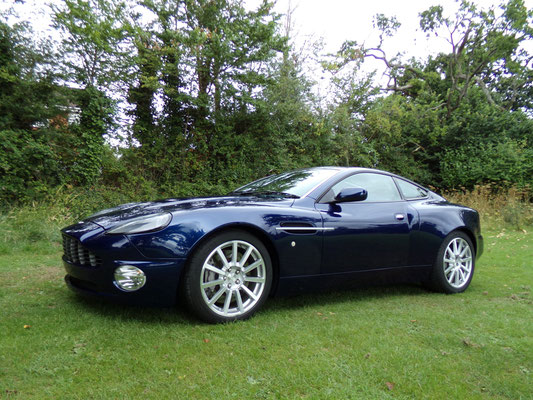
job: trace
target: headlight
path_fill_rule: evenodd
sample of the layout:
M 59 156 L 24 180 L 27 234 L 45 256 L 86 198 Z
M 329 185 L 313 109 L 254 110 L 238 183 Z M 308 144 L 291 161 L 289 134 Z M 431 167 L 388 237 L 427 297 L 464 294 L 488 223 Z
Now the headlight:
M 108 234 L 130 234 L 148 232 L 154 231 L 162 229 L 168 225 L 172 219 L 172 215 L 169 213 L 164 213 L 162 214 L 149 215 L 131 219 L 107 231 Z
M 117 268 L 114 273 L 114 282 L 116 286 L 125 291 L 130 292 L 135 291 L 143 287 L 146 281 L 146 277 L 143 271 L 135 266 L 129 265 L 124 265 Z

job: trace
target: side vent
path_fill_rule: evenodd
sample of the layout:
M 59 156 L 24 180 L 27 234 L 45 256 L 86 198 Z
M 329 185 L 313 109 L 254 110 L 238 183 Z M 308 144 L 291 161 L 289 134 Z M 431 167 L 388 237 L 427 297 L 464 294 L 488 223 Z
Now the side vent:
M 297 222 L 282 222 L 277 230 L 292 234 L 304 235 L 309 234 L 314 234 L 321 229 L 309 223 Z

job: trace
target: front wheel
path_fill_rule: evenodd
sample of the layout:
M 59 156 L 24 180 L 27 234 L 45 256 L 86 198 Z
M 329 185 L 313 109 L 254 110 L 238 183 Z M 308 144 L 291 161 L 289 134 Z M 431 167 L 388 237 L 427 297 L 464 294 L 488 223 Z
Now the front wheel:
M 272 263 L 268 252 L 263 243 L 254 236 L 246 232 L 234 230 L 221 233 L 211 238 L 192 256 L 185 275 L 184 289 L 186 300 L 191 311 L 206 322 L 215 323 L 245 319 L 249 317 L 259 309 L 269 295 L 272 279 Z
M 474 248 L 470 239 L 465 233 L 457 231 L 447 236 L 440 247 L 433 269 L 430 284 L 433 289 L 446 293 L 457 293 L 465 291 L 468 287 L 473 277 L 475 262 L 475 253 Z

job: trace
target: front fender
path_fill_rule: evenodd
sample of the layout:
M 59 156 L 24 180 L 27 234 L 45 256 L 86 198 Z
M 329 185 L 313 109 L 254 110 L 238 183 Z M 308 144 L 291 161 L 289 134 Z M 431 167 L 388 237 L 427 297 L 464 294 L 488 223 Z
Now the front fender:
M 295 235 L 276 229 L 282 222 L 304 222 L 317 227 L 322 227 L 322 219 L 317 211 L 294 208 L 250 207 L 226 207 L 222 209 L 205 209 L 176 213 L 171 224 L 163 230 L 155 233 L 129 235 L 130 242 L 146 257 L 150 259 L 171 258 L 188 258 L 197 245 L 201 243 L 203 239 L 221 230 L 240 227 L 262 233 L 263 238 L 268 238 L 276 257 L 284 268 L 280 269 L 280 276 L 289 276 L 304 275 L 316 273 L 320 270 L 322 242 L 322 236 L 320 231 L 310 235 Z

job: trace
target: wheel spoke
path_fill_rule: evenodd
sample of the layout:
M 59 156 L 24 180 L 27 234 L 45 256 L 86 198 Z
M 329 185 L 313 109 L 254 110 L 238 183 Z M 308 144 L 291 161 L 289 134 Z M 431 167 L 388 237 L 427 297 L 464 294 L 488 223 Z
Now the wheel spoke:
M 244 286 L 244 285 L 240 287 L 255 301 L 257 300 L 257 296 L 246 286 Z
M 240 290 L 236 290 L 235 293 L 237 301 L 237 305 L 240 313 L 242 313 L 244 312 L 244 308 L 241 295 L 240 292 Z
M 460 275 L 460 279 L 461 283 L 464 283 L 466 280 L 466 278 L 464 273 L 460 268 L 458 271 Z
M 225 291 L 226 289 L 223 287 L 221 287 L 219 291 L 209 300 L 208 305 L 211 306 L 220 298 Z
M 454 267 L 452 263 L 451 265 L 450 265 L 446 268 L 444 272 L 447 275 Z
M 250 272 L 252 270 L 258 267 L 263 264 L 263 260 L 261 259 L 258 260 L 251 264 L 246 268 L 244 269 L 243 273 L 246 274 Z
M 229 265 L 228 261 L 226 257 L 222 251 L 220 247 L 217 249 L 217 253 L 221 259 L 223 263 L 225 268 L 228 268 L 229 266 Z
M 460 279 L 459 270 L 456 270 L 455 273 L 455 285 L 459 286 L 461 282 L 458 280 Z
M 452 283 L 454 279 L 456 271 L 454 270 L 452 270 L 451 275 L 450 273 L 449 277 L 447 277 L 449 283 Z
M 457 239 L 456 238 L 453 242 L 453 253 L 457 255 L 458 251 Z
M 250 245 L 241 259 L 239 263 L 240 267 L 242 268 L 245 264 L 249 257 L 253 249 L 252 245 L 251 247 Z
M 450 245 L 446 250 L 446 257 L 447 255 L 448 259 L 451 259 L 454 255 L 453 251 Z
M 243 281 L 244 280 L 246 282 L 260 283 L 264 283 L 265 282 L 265 278 L 263 277 L 244 277 Z
M 232 260 L 233 264 L 235 264 L 237 263 L 238 251 L 238 242 L 236 241 L 233 242 L 232 251 Z
M 224 282 L 224 280 L 220 279 L 216 280 L 215 280 L 207 282 L 201 284 L 202 289 L 210 288 L 211 287 L 223 284 Z
M 464 266 L 459 267 L 462 269 L 460 270 L 462 270 L 467 274 L 469 274 L 471 269 L 472 268 L 468 265 Z
M 226 296 L 224 305 L 223 312 L 226 316 L 227 315 L 231 301 L 233 291 L 228 289 L 226 292 Z
M 206 269 L 216 273 L 216 274 L 223 275 L 224 275 L 224 271 L 210 264 L 205 264 L 204 267 Z

